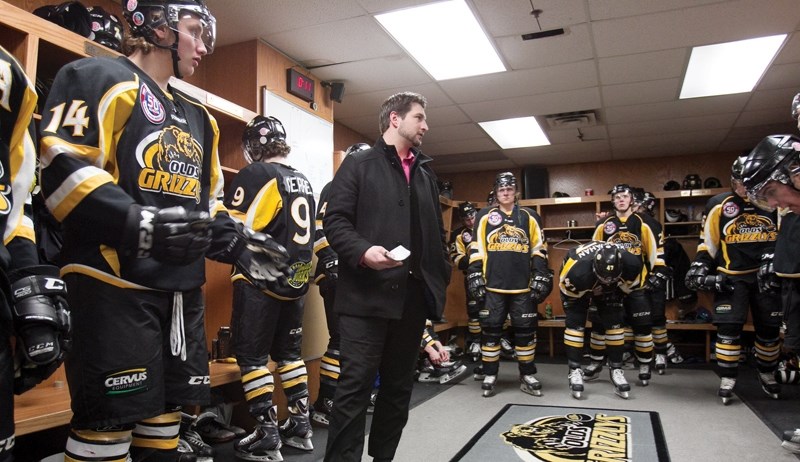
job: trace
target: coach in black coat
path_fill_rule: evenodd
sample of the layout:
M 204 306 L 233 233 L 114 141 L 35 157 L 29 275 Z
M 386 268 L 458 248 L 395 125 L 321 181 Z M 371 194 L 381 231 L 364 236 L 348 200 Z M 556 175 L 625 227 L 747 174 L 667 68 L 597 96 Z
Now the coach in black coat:
M 415 93 L 401 93 L 388 98 L 381 107 L 380 121 L 383 135 L 372 148 L 346 156 L 332 183 L 329 204 L 323 220 L 326 238 L 339 257 L 339 275 L 335 309 L 338 315 L 341 340 L 341 369 L 329 431 L 325 461 L 360 461 L 362 456 L 366 414 L 376 373 L 380 374 L 380 388 L 370 431 L 369 454 L 377 460 L 392 460 L 407 418 L 415 365 L 425 320 L 441 318 L 451 269 L 449 263 L 435 176 L 427 164 L 431 159 L 416 149 L 428 128 L 425 118 L 425 98 Z M 410 257 L 397 262 L 390 252 L 398 246 L 411 250 Z

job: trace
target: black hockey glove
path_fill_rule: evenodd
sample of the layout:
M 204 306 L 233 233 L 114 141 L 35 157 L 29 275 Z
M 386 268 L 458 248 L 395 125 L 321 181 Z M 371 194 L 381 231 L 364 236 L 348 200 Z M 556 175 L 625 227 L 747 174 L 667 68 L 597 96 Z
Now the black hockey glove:
M 233 258 L 235 267 L 255 286 L 261 289 L 267 288 L 268 283 L 275 283 L 281 286 L 286 286 L 289 268 L 287 263 L 289 256 L 285 248 L 269 235 L 251 230 L 240 223 L 237 223 L 237 234 L 228 245 L 227 251 Z
M 11 288 L 14 327 L 17 340 L 14 362 L 14 393 L 19 394 L 30 389 L 48 377 L 61 365 L 71 348 L 71 331 L 70 312 L 66 300 L 66 286 L 59 276 L 59 270 L 56 266 L 42 265 L 25 268 L 13 272 L 9 275 L 13 281 Z
M 652 270 L 648 278 L 645 288 L 655 291 L 660 291 L 665 289 L 668 282 L 672 276 L 672 271 L 670 267 L 662 266 L 655 266 Z
M 535 305 L 542 303 L 551 292 L 553 287 L 553 271 L 549 269 L 546 273 L 538 272 L 533 275 L 530 282 L 530 291 L 531 299 Z
M 701 290 L 707 276 L 710 270 L 709 266 L 705 263 L 700 261 L 693 261 L 685 277 L 685 284 L 688 289 L 694 291 Z
M 123 246 L 135 252 L 137 258 L 153 258 L 160 262 L 171 265 L 187 265 L 204 256 L 211 243 L 211 233 L 209 226 L 212 220 L 208 213 L 195 211 L 187 212 L 184 208 L 179 206 L 162 209 L 134 204 L 128 214 L 123 241 Z
M 780 291 L 781 283 L 780 278 L 775 274 L 773 262 L 774 253 L 766 253 L 761 256 L 761 265 L 757 274 L 758 285 L 760 292 L 764 293 L 773 294 Z
M 700 287 L 701 290 L 706 290 L 720 292 L 733 292 L 733 281 L 729 278 L 723 273 L 717 273 L 719 274 L 706 276 L 706 277 L 703 283 Z
M 317 264 L 322 266 L 324 277 L 319 282 L 320 293 L 324 295 L 328 290 L 335 290 L 338 278 L 338 256 L 329 256 L 318 261 Z
M 486 289 L 486 282 L 481 272 L 472 272 L 467 275 L 467 284 L 468 290 L 472 299 L 481 304 L 485 303 Z

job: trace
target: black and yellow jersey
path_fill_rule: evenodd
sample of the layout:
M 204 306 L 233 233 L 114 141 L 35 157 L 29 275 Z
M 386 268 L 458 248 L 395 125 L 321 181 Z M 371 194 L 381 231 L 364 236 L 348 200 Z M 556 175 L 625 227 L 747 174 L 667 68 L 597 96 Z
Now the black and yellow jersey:
M 319 285 L 322 280 L 326 277 L 324 271 L 323 267 L 319 262 L 338 258 L 336 253 L 332 248 L 327 240 L 324 232 L 323 221 L 328 204 L 330 192 L 331 182 L 328 182 L 323 188 L 320 194 L 319 199 L 315 222 L 314 251 L 318 261 L 314 277 L 314 281 Z
M 783 277 L 800 278 L 800 240 L 800 215 L 794 213 L 787 209 L 780 211 L 779 231 L 775 246 L 773 265 L 775 273 L 779 276 Z
M 600 286 L 594 271 L 594 259 L 596 254 L 607 242 L 593 241 L 569 250 L 563 261 L 559 276 L 559 287 L 563 296 L 571 298 L 580 298 L 592 292 L 595 288 Z M 622 271 L 620 280 L 614 285 L 625 293 L 629 293 L 633 290 L 642 286 L 642 260 L 633 254 L 625 251 L 620 247 L 622 258 Z
M 646 280 L 652 269 L 658 266 L 665 266 L 663 258 L 663 238 L 660 224 L 650 216 L 637 213 L 633 213 L 626 218 L 622 218 L 614 214 L 598 221 L 592 240 L 612 243 L 641 259 L 643 263 L 642 272 L 642 280 Z
M 0 269 L 18 268 L 38 264 L 38 259 L 34 243 L 35 237 L 32 219 L 26 212 L 25 204 L 30 204 L 30 194 L 35 182 L 36 154 L 33 132 L 32 118 L 38 99 L 34 86 L 14 57 L 0 46 L 0 225 L 3 231 L 3 244 L 0 248 Z
M 503 293 L 524 293 L 530 291 L 529 285 L 533 270 L 540 272 L 547 272 L 547 248 L 540 218 L 535 211 L 515 205 L 510 213 L 505 213 L 499 206 L 483 208 L 477 216 L 470 252 L 469 272 L 481 271 L 486 281 L 486 290 Z
M 289 265 L 288 284 L 268 283 L 267 294 L 279 299 L 298 299 L 308 291 L 308 283 L 311 275 L 315 228 L 314 218 L 315 202 L 310 182 L 301 172 L 287 165 L 276 162 L 255 162 L 240 170 L 233 180 L 226 195 L 224 204 L 234 219 L 240 221 L 248 228 L 271 235 L 279 243 L 285 246 L 289 257 L 287 264 Z M 244 278 L 240 273 L 234 272 L 232 280 Z
M 768 212 L 759 208 L 732 192 L 725 192 L 717 195 L 708 200 L 704 212 L 703 222 L 695 261 L 702 261 L 721 272 L 728 274 L 743 274 L 756 272 L 761 265 L 761 254 L 774 250 L 777 237 L 777 212 Z
M 469 246 L 473 239 L 473 230 L 464 226 L 462 226 L 451 233 L 451 236 L 449 242 L 449 256 L 454 266 L 466 273 L 469 265 Z
M 153 258 L 137 258 L 135 253 L 121 249 L 127 216 L 132 204 L 162 208 L 181 206 L 190 211 L 207 211 L 215 218 L 211 226 L 212 244 L 206 256 L 223 261 L 228 258 L 226 248 L 235 232 L 235 225 L 226 212 L 220 198 L 223 188 L 223 177 L 217 151 L 219 132 L 216 121 L 204 106 L 191 97 L 171 87 L 165 92 L 147 74 L 126 58 L 88 58 L 75 61 L 61 68 L 50 91 L 41 119 L 41 183 L 47 207 L 63 225 L 64 237 L 62 273 L 79 272 L 121 287 L 181 291 L 200 287 L 205 281 L 204 258 L 183 266 L 162 264 Z

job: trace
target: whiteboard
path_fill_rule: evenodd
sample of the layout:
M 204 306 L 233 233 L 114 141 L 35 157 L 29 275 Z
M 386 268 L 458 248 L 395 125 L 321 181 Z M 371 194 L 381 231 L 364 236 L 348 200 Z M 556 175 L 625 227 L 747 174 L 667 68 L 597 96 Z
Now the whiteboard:
M 288 164 L 298 170 L 306 176 L 310 182 L 317 202 L 323 187 L 333 178 L 333 124 L 300 108 L 279 96 L 264 89 L 263 96 L 264 106 L 262 115 L 276 117 L 283 124 L 291 151 L 287 159 Z

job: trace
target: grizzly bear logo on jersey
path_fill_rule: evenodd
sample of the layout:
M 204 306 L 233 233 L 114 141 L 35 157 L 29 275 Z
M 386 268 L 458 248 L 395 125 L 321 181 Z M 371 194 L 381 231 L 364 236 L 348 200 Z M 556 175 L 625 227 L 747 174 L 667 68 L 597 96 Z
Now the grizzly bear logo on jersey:
M 486 247 L 488 251 L 506 251 L 528 253 L 530 246 L 529 238 L 523 230 L 508 224 L 504 224 L 503 226 L 491 232 L 487 239 L 487 245 Z
M 642 255 L 642 244 L 638 236 L 633 233 L 625 231 L 620 231 L 620 232 L 611 237 L 608 241 L 610 243 L 616 244 L 630 253 L 634 255 Z
M 137 159 L 142 169 L 139 176 L 138 185 L 142 190 L 192 198 L 198 203 L 200 202 L 200 179 L 202 168 L 203 154 L 201 145 L 188 133 L 176 126 L 169 126 L 160 132 L 156 132 L 147 137 L 137 147 Z
M 724 229 L 725 242 L 729 244 L 733 243 L 754 242 L 772 242 L 776 240 L 777 236 L 777 229 L 772 220 L 764 216 L 752 213 L 747 213 L 739 216 L 727 224 Z

